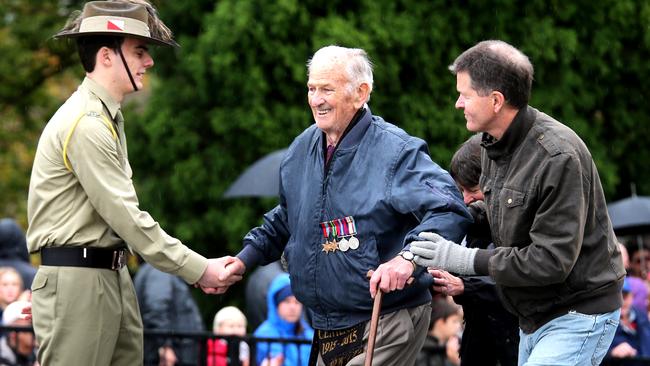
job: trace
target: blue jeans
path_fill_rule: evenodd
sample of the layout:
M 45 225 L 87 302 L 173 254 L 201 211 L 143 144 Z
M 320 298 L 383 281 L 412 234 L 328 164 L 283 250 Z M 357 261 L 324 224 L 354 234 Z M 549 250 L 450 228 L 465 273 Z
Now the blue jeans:
M 606 354 L 613 339 L 620 317 L 620 309 L 609 313 L 589 315 L 572 311 L 547 323 L 531 334 L 526 334 L 520 331 L 519 358 L 518 362 L 519 366 L 565 366 L 599 365 Z

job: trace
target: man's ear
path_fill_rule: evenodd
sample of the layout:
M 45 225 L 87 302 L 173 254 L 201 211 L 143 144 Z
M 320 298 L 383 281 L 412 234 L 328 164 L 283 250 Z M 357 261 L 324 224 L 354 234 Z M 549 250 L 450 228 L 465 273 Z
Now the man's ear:
M 493 104 L 493 111 L 494 113 L 498 113 L 504 106 L 506 102 L 505 97 L 500 91 L 492 91 L 490 95 L 492 104 Z
M 360 109 L 366 102 L 368 99 L 370 91 L 370 86 L 366 83 L 362 83 L 357 87 L 356 94 L 356 98 L 354 102 L 354 105 L 356 109 Z
M 104 65 L 105 67 L 109 67 L 112 63 L 112 57 L 114 53 L 111 49 L 105 46 L 99 49 L 97 53 L 97 58 L 96 63 Z

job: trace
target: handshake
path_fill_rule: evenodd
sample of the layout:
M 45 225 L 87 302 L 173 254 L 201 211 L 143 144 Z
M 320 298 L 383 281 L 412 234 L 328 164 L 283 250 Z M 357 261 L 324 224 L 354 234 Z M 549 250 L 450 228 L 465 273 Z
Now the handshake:
M 246 268 L 243 262 L 238 258 L 230 256 L 223 256 L 225 257 L 208 259 L 208 265 L 200 279 L 195 285 L 195 287 L 199 287 L 207 294 L 224 294 L 230 286 L 241 280 Z
M 418 236 L 421 240 L 411 242 L 410 246 L 410 250 L 415 256 L 414 260 L 416 264 L 425 267 L 430 267 L 443 270 L 460 275 L 472 275 L 476 274 L 474 267 L 474 258 L 478 249 L 464 247 L 446 239 L 436 233 L 428 232 L 422 232 Z

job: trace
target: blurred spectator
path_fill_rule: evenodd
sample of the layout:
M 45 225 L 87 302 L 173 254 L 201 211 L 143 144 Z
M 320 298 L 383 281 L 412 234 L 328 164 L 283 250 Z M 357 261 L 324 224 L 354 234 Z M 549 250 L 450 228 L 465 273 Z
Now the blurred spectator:
M 18 300 L 25 291 L 24 290 L 22 279 L 19 273 L 12 267 L 0 267 L 0 317 L 8 305 Z
M 643 248 L 638 248 L 634 247 L 630 249 L 631 255 L 629 268 L 630 268 L 629 273 L 633 276 L 646 280 L 648 275 L 648 270 L 650 266 L 650 253 L 647 249 Z
M 432 301 L 432 310 L 429 329 L 427 336 L 422 349 L 416 360 L 415 366 L 455 366 L 459 365 L 458 342 L 457 338 L 461 331 L 462 327 L 462 310 L 459 306 L 443 298 L 437 298 Z
M 627 272 L 627 279 L 629 283 L 631 292 L 633 296 L 633 306 L 640 309 L 648 309 L 648 285 L 647 281 L 643 278 L 636 277 L 631 274 L 629 257 L 627 249 L 625 245 L 619 242 L 619 247 L 621 251 L 623 263 L 625 268 Z
M 30 288 L 37 269 L 31 265 L 27 248 L 25 233 L 15 220 L 6 218 L 0 220 L 0 267 L 9 266 L 17 270 L 20 274 L 25 288 Z
M 178 277 L 158 270 L 149 264 L 143 262 L 135 277 L 134 283 L 143 323 L 144 330 L 149 329 L 179 331 L 203 331 L 204 329 L 200 313 L 187 284 Z M 193 365 L 198 365 L 199 348 L 198 343 L 192 339 L 181 339 L 175 338 L 167 339 L 160 337 L 144 337 L 144 365 L 168 366 Z
M 254 333 L 255 337 L 272 338 L 304 339 L 312 341 L 314 330 L 302 319 L 302 305 L 293 295 L 288 274 L 284 273 L 279 275 L 272 281 L 267 294 L 268 317 L 257 329 Z M 308 365 L 311 348 L 308 344 L 302 345 L 260 342 L 257 345 L 257 353 L 256 357 L 258 365 L 268 358 L 273 359 L 280 355 L 284 357 L 284 366 L 304 366 Z
M 244 314 L 237 308 L 233 306 L 227 306 L 218 311 L 215 315 L 213 325 L 213 331 L 216 335 L 227 336 L 233 336 L 246 337 L 247 320 Z M 207 366 L 224 366 L 228 365 L 228 342 L 224 339 L 209 339 L 207 345 L 208 358 L 207 361 Z M 239 360 L 243 366 L 249 366 L 250 357 L 250 352 L 248 344 L 243 341 L 239 341 Z
M 9 331 L 0 338 L 0 366 L 35 366 L 39 364 L 36 361 L 34 334 L 29 331 Z M 29 303 L 25 301 L 16 301 L 8 305 L 2 315 L 2 323 L 6 326 L 14 326 L 18 327 L 25 326 L 31 326 L 31 320 L 25 320 L 21 312 Z
M 650 323 L 646 311 L 635 307 L 632 303 L 633 297 L 628 277 L 626 278 L 622 289 L 623 303 L 621 310 L 621 315 L 619 325 L 616 330 L 614 338 L 609 350 L 608 355 L 614 358 L 650 357 Z M 631 360 L 625 362 L 625 366 L 643 365 L 648 363 L 637 363 Z
M 267 265 L 257 267 L 248 278 L 245 289 L 246 309 L 247 319 L 251 329 L 255 329 L 267 318 L 267 309 L 266 296 L 271 282 L 276 276 L 285 272 L 282 268 L 280 259 Z

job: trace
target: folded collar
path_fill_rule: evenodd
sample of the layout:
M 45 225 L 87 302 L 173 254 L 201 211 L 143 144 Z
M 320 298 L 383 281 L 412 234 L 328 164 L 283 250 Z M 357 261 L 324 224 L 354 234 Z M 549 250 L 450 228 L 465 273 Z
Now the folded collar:
M 116 102 L 110 95 L 106 89 L 98 83 L 89 77 L 85 77 L 82 83 L 82 86 L 88 89 L 93 94 L 98 97 L 110 114 L 110 117 L 115 121 L 116 115 L 120 108 L 120 103 Z
M 512 121 L 500 140 L 498 140 L 492 136 L 483 132 L 481 145 L 485 148 L 488 156 L 492 160 L 496 160 L 511 155 L 523 141 L 533 124 L 535 119 L 534 109 L 529 106 L 527 106 L 520 110 Z

